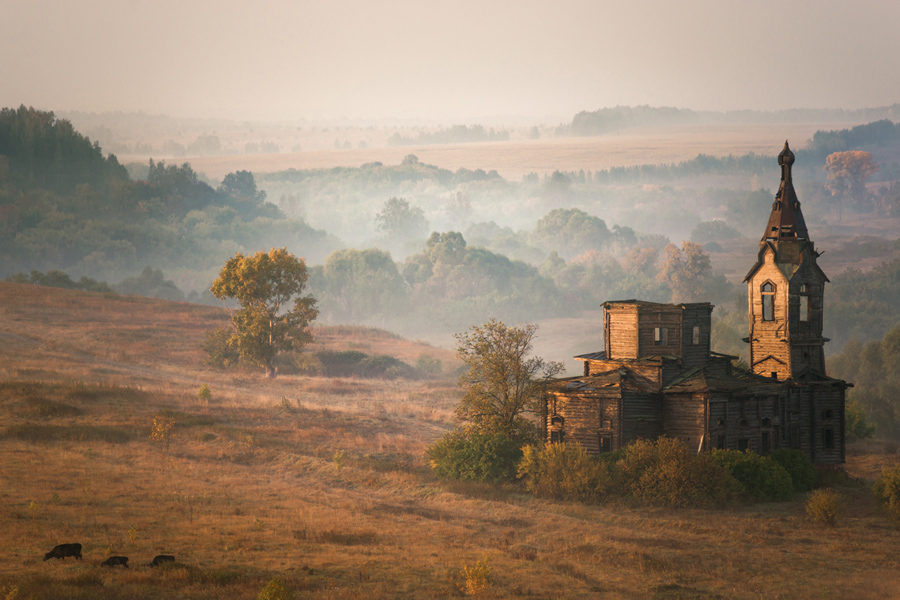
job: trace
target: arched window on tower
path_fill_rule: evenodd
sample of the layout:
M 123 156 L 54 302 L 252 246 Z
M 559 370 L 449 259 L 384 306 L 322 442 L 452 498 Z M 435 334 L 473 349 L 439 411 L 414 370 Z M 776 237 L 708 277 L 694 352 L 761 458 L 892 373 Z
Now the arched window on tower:
M 761 286 L 762 309 L 762 315 L 763 321 L 774 321 L 774 302 L 775 286 L 770 282 L 766 282 Z
M 808 285 L 804 284 L 800 286 L 800 294 L 799 298 L 800 302 L 799 307 L 799 320 L 802 322 L 809 322 L 809 290 Z

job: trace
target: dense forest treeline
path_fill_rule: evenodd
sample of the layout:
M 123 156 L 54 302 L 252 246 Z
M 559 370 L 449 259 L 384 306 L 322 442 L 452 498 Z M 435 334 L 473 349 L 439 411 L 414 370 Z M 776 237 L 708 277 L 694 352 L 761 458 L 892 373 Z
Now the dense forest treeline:
M 321 259 L 341 243 L 325 232 L 310 228 L 302 219 L 286 217 L 256 186 L 253 175 L 245 171 L 229 174 L 216 189 L 201 180 L 189 165 L 176 166 L 150 160 L 146 180 L 132 180 L 113 155 L 104 158 L 99 147 L 73 130 L 69 121 L 55 119 L 53 114 L 23 107 L 0 111 L 0 262 L 7 276 L 18 271 L 60 269 L 79 275 L 115 280 L 134 274 L 147 265 L 184 272 L 182 285 L 205 288 L 217 268 L 236 251 L 271 245 L 303 246 L 312 259 Z
M 581 111 L 574 116 L 572 122 L 556 129 L 558 135 L 579 135 L 583 136 L 600 135 L 623 129 L 637 127 L 697 124 L 748 123 L 787 123 L 876 120 L 883 119 L 900 119 L 900 103 L 889 106 L 855 110 L 833 109 L 791 109 L 775 111 L 762 111 L 742 110 L 722 112 L 689 110 L 671 107 L 631 106 L 619 106 L 599 109 L 595 111 Z
M 496 131 L 492 128 L 486 129 L 480 125 L 454 125 L 450 127 L 433 132 L 420 132 L 414 137 L 404 136 L 396 131 L 388 140 L 388 146 L 400 146 L 445 144 L 502 141 L 507 141 L 511 138 L 509 132 L 505 130 Z

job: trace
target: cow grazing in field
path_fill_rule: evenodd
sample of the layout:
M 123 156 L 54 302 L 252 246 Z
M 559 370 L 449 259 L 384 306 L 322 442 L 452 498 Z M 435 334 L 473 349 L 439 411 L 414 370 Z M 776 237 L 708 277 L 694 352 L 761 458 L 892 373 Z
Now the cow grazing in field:
M 112 556 L 107 559 L 101 563 L 101 566 L 106 566 L 113 567 L 119 565 L 129 568 L 128 563 L 128 557 L 124 556 Z
M 165 563 L 174 563 L 176 558 L 172 555 L 157 555 L 152 561 L 150 565 L 154 567 L 159 566 Z
M 63 559 L 70 556 L 79 560 L 83 558 L 81 552 L 83 546 L 79 543 L 68 543 L 66 544 L 60 544 L 56 546 L 49 552 L 45 554 L 44 561 L 54 558 L 59 559 Z

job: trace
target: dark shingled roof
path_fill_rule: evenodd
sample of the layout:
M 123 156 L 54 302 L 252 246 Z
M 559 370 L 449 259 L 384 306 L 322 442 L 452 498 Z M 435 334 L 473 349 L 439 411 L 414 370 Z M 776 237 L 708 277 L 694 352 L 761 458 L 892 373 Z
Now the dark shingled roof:
M 652 382 L 641 376 L 623 367 L 602 373 L 579 377 L 563 378 L 555 380 L 549 384 L 548 391 L 562 393 L 577 393 L 597 391 L 606 388 L 625 388 L 654 394 L 656 388 Z
M 777 160 L 782 167 L 782 178 L 765 231 L 762 237 L 762 241 L 805 240 L 810 237 L 800 208 L 800 204 L 792 183 L 791 172 L 791 166 L 794 162 L 794 154 L 790 151 L 787 140 L 784 147 Z

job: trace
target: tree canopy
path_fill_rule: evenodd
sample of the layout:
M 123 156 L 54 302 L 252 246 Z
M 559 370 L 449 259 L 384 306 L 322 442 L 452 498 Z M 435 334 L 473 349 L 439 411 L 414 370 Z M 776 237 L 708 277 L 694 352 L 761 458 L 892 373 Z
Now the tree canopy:
M 556 362 L 545 362 L 541 357 L 529 357 L 538 327 L 534 323 L 511 327 L 492 318 L 481 326 L 472 326 L 467 332 L 456 334 L 458 356 L 465 364 L 466 370 L 459 380 L 459 385 L 466 391 L 456 411 L 458 419 L 474 430 L 487 434 L 500 433 L 510 437 L 517 437 L 534 427 L 524 415 L 538 412 L 540 399 L 546 382 L 563 370 L 563 364 Z
M 308 277 L 305 261 L 294 256 L 284 248 L 272 249 L 268 252 L 260 251 L 250 257 L 239 253 L 227 262 L 210 288 L 213 295 L 221 300 L 235 298 L 241 306 L 232 315 L 235 332 L 228 341 L 229 345 L 237 350 L 242 357 L 265 368 L 266 376 L 273 379 L 276 374 L 273 362 L 277 353 L 301 348 L 313 339 L 307 327 L 318 314 L 312 295 L 301 296 Z M 294 308 L 286 310 L 292 300 Z

